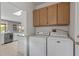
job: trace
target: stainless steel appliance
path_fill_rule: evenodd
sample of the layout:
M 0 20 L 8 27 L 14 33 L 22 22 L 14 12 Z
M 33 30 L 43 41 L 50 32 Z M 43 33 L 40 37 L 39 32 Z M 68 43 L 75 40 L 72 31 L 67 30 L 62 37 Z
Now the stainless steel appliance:
M 13 42 L 13 33 L 5 33 L 4 36 L 4 44 L 10 43 Z

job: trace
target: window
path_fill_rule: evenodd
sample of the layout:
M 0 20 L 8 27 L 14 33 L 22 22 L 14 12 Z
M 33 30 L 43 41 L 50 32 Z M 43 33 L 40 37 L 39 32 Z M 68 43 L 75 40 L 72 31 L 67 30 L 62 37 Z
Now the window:
M 17 25 L 15 24 L 13 24 L 13 31 L 17 31 Z
M 1 23 L 0 26 L 0 32 L 6 32 L 6 24 Z

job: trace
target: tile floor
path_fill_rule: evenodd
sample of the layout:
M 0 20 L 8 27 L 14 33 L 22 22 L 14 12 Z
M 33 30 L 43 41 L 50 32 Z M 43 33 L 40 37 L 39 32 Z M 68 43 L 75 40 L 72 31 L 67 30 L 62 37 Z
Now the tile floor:
M 17 56 L 18 55 L 17 42 L 15 42 L 11 43 L 2 45 L 0 45 L 0 56 Z

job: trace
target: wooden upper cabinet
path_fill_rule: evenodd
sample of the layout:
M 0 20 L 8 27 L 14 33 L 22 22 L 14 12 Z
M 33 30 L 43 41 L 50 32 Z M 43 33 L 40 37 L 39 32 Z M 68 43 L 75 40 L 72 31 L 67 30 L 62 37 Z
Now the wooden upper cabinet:
M 33 13 L 33 25 L 35 26 L 39 26 L 39 10 L 34 10 Z
M 49 6 L 48 7 L 48 25 L 56 25 L 57 23 L 57 4 Z
M 70 21 L 70 3 L 66 2 L 61 2 L 63 3 L 60 3 L 46 7 L 36 10 L 33 11 L 33 18 L 34 18 L 33 22 L 34 26 L 41 26 L 54 25 L 68 25 Z
M 47 8 L 43 7 L 45 8 L 41 8 L 39 12 L 40 12 L 40 26 L 43 25 L 47 25 Z
M 64 25 L 67 24 L 65 25 L 69 24 L 70 16 L 70 3 L 66 2 L 62 3 L 59 3 L 58 6 L 58 24 L 60 25 Z

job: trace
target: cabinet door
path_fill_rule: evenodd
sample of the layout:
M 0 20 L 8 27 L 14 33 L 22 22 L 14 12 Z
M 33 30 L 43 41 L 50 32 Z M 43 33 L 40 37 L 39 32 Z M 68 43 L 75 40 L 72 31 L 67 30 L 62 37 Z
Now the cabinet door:
M 41 8 L 40 11 L 40 25 L 47 25 L 47 8 Z
M 23 56 L 27 56 L 27 38 L 25 37 L 19 36 L 15 37 L 18 39 L 17 43 L 18 51 L 18 55 Z
M 20 34 L 18 34 L 14 33 L 13 37 L 14 39 L 12 40 L 17 41 L 17 45 L 18 55 L 21 56 L 25 56 L 26 55 L 27 57 L 27 37 L 23 36 Z
M 66 2 L 64 3 L 59 3 L 58 6 L 58 24 L 61 25 L 65 25 L 69 24 L 70 16 L 70 3 Z
M 48 9 L 48 25 L 56 25 L 57 23 L 57 4 L 55 5 L 49 6 Z
M 33 25 L 35 26 L 39 26 L 39 10 L 34 10 L 33 13 Z

